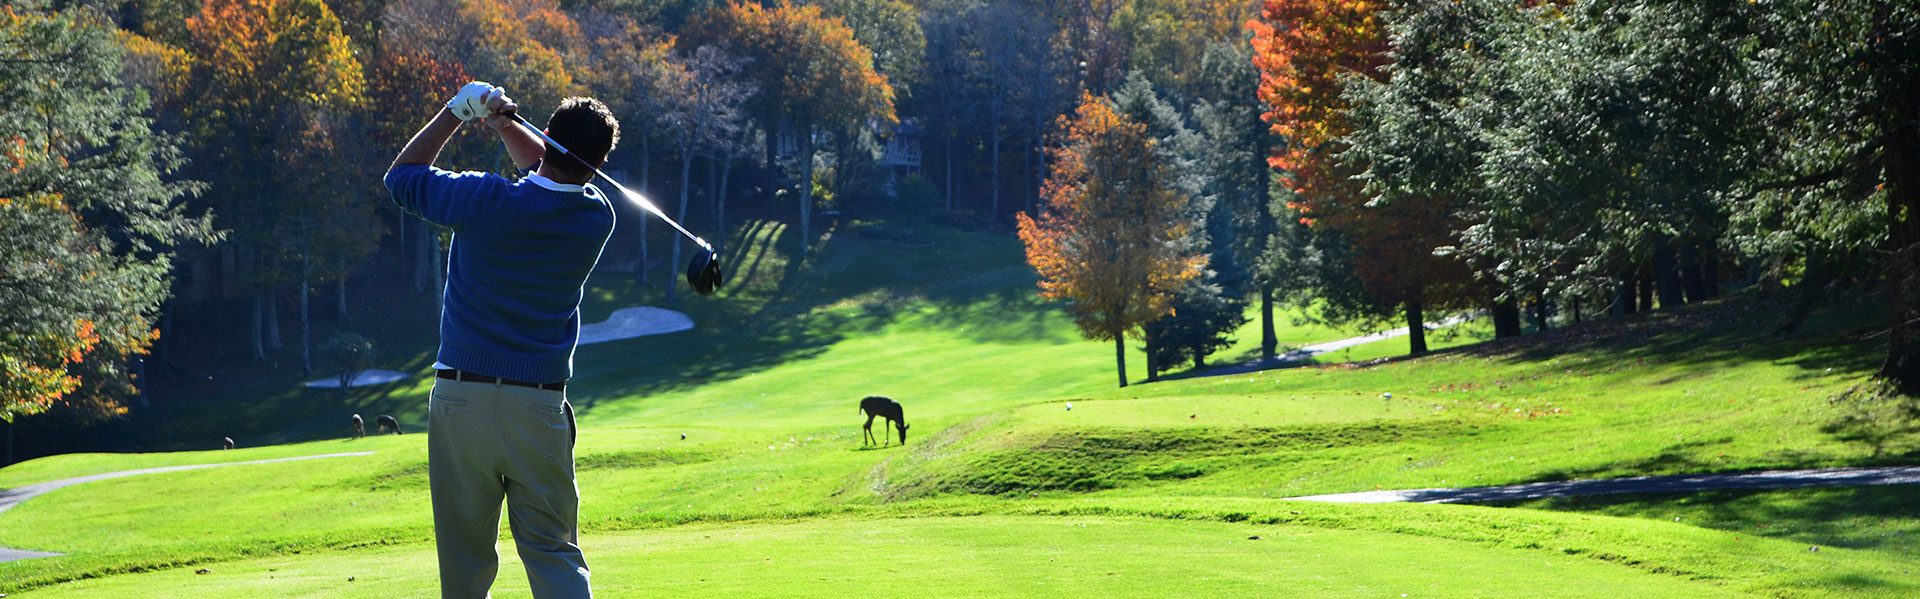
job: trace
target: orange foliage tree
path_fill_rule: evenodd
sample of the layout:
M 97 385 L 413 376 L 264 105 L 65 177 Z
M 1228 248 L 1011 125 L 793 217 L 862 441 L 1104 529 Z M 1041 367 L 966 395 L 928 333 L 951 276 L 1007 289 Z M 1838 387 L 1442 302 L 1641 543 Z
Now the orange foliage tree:
M 1353 132 L 1343 78 L 1356 76 L 1381 81 L 1387 77 L 1388 43 L 1381 13 L 1386 3 L 1379 0 L 1265 0 L 1261 19 L 1247 24 L 1254 32 L 1254 62 L 1262 72 L 1258 93 L 1271 110 L 1262 115 L 1285 143 L 1268 161 L 1292 182 L 1296 200 L 1286 204 L 1300 214 L 1303 222 L 1321 230 L 1324 242 L 1350 246 L 1340 253 L 1351 256 L 1351 273 L 1364 289 L 1356 290 L 1323 283 L 1321 310 L 1335 320 L 1373 320 L 1403 309 L 1410 332 L 1411 352 L 1427 351 L 1423 329 L 1425 310 L 1470 304 L 1474 292 L 1470 270 L 1458 260 L 1434 256 L 1435 248 L 1452 244 L 1456 228 L 1447 197 L 1403 199 L 1392 203 L 1374 201 L 1357 177 L 1368 165 L 1342 159 L 1345 137 Z
M 741 74 L 761 91 L 746 106 L 769 132 L 777 132 L 781 123 L 792 125 L 798 141 L 802 172 L 800 229 L 803 253 L 811 250 L 810 222 L 812 208 L 814 128 L 845 129 L 870 119 L 889 124 L 896 122 L 893 87 L 875 68 L 873 53 L 855 39 L 852 31 L 840 19 L 826 16 L 818 6 L 796 6 L 784 0 L 771 8 L 751 3 L 730 3 L 702 14 L 683 29 L 679 41 L 685 50 L 708 44 L 747 62 Z
M 1143 325 L 1170 313 L 1175 291 L 1199 274 L 1207 258 L 1193 244 L 1188 198 L 1173 187 L 1171 169 L 1163 163 L 1145 126 L 1118 113 L 1107 99 L 1086 95 L 1071 119 L 1061 117 L 1064 138 L 1054 152 L 1054 168 L 1043 189 L 1043 210 L 1038 218 L 1019 213 L 1019 235 L 1025 245 L 1028 262 L 1039 272 L 1042 297 L 1064 301 L 1082 334 L 1090 339 L 1114 341 L 1120 386 L 1127 385 L 1124 338 L 1140 336 Z
M 351 178 L 356 160 L 297 160 L 314 154 L 301 144 L 317 139 L 307 133 L 330 115 L 351 114 L 362 104 L 365 87 L 364 73 L 339 20 L 322 0 L 206 0 L 197 14 L 188 19 L 190 83 L 199 93 L 182 101 L 182 122 L 196 149 L 195 174 L 205 177 L 212 186 L 208 196 L 223 227 L 231 229 L 241 271 L 229 280 L 254 298 L 252 341 L 254 359 L 263 362 L 276 331 L 275 304 L 268 301 L 273 288 L 302 281 L 316 258 L 321 264 L 353 263 L 373 250 L 371 242 L 329 249 L 324 257 L 315 257 L 311 238 L 289 238 L 287 230 L 313 231 L 316 214 L 369 213 L 361 204 L 372 198 L 332 194 L 333 188 L 312 189 L 297 180 L 332 170 L 331 181 Z M 314 208 L 302 202 L 320 192 L 339 201 L 330 207 Z M 300 298 L 309 291 L 302 282 Z M 375 223 L 355 223 L 371 229 Z

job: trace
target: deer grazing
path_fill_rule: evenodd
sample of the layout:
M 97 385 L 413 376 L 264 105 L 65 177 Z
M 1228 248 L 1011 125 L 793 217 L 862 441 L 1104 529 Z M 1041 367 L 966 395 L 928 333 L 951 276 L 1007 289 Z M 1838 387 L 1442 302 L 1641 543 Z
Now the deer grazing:
M 874 419 L 878 417 L 884 418 L 891 422 L 897 430 L 901 443 L 905 444 L 909 426 L 904 420 L 903 409 L 899 403 L 889 398 L 881 396 L 868 396 L 861 401 L 860 410 L 867 415 L 867 419 L 863 427 L 866 445 L 870 445 L 875 441 L 871 431 Z M 883 431 L 882 440 L 890 442 L 890 437 Z
M 235 442 L 229 437 L 223 437 L 223 450 L 232 450 L 235 446 Z
M 390 415 L 381 415 L 376 420 L 377 428 L 379 433 L 385 433 L 390 428 L 394 434 L 403 434 L 396 419 Z
M 352 414 L 350 421 L 353 439 L 359 439 L 364 437 L 364 421 L 359 414 Z

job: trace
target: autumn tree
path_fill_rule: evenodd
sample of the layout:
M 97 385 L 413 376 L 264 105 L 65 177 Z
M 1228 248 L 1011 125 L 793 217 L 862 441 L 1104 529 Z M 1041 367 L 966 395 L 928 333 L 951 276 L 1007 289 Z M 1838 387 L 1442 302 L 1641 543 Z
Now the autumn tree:
M 1292 182 L 1298 201 L 1294 206 L 1313 225 L 1339 231 L 1337 238 L 1351 246 L 1352 271 L 1364 285 L 1364 294 L 1322 294 L 1315 306 L 1324 318 L 1337 322 L 1378 322 L 1397 308 L 1405 314 L 1412 354 L 1425 353 L 1424 321 L 1427 311 L 1468 306 L 1474 301 L 1470 271 L 1455 258 L 1435 256 L 1434 249 L 1451 244 L 1457 225 L 1451 196 L 1411 196 L 1376 202 L 1356 177 L 1370 166 L 1346 156 L 1347 136 L 1354 131 L 1348 99 L 1343 96 L 1349 76 L 1378 81 L 1386 79 L 1387 39 L 1382 19 L 1385 3 L 1371 0 L 1266 0 L 1262 21 L 1253 22 L 1255 62 L 1263 74 L 1259 94 L 1271 107 L 1264 117 L 1287 143 L 1269 161 Z
M 158 333 L 152 326 L 161 303 L 168 299 L 175 243 L 214 241 L 208 218 L 190 216 L 180 200 L 200 186 L 171 177 L 183 160 L 173 141 L 150 128 L 148 94 L 122 82 L 123 49 L 105 15 L 83 6 L 57 9 L 49 2 L 29 0 L 0 9 L 0 82 L 0 307 L 0 410 L 0 421 L 66 407 L 100 418 L 125 411 L 116 400 L 146 381 L 134 379 L 127 363 L 143 355 Z
M 875 70 L 873 54 L 854 38 L 852 30 L 838 19 L 826 17 L 818 6 L 797 6 L 785 1 L 769 8 L 749 3 L 733 3 L 710 10 L 687 24 L 679 39 L 683 48 L 711 45 L 746 62 L 742 73 L 761 90 L 746 106 L 769 132 L 779 131 L 782 123 L 791 124 L 798 137 L 802 179 L 800 187 L 800 234 L 803 254 L 810 252 L 816 128 L 836 130 L 872 120 L 889 125 L 896 121 L 893 105 L 894 93 L 885 76 Z
M 900 0 L 807 0 L 803 3 L 820 7 L 826 16 L 840 19 L 851 31 L 855 39 L 872 53 L 875 70 L 885 77 L 898 96 L 911 94 L 927 42 L 914 5 Z
M 191 83 L 203 93 L 182 105 L 183 121 L 199 160 L 195 173 L 203 173 L 212 185 L 209 196 L 224 226 L 231 228 L 239 270 L 235 282 L 253 298 L 252 343 L 255 360 L 266 360 L 262 328 L 277 326 L 270 290 L 296 280 L 293 261 L 313 254 L 297 250 L 312 240 L 284 236 L 290 221 L 302 219 L 299 196 L 315 191 L 295 183 L 295 175 L 351 166 L 337 160 L 295 161 L 309 149 L 302 145 L 322 114 L 350 111 L 363 100 L 364 75 L 338 20 L 320 0 L 209 0 L 187 22 L 192 60 Z M 372 251 L 371 246 L 330 248 L 345 259 Z M 316 212 L 353 211 L 340 204 Z M 348 202 L 372 201 L 364 197 L 341 198 Z M 357 226 L 373 228 L 376 223 L 358 221 Z
M 385 150 L 383 159 L 375 157 L 370 164 L 383 169 L 390 161 L 393 148 L 402 147 L 419 127 L 439 110 L 447 92 L 472 79 L 460 63 L 437 57 L 423 50 L 388 41 L 380 46 L 367 66 L 368 106 L 375 107 L 364 116 L 371 127 L 375 148 Z M 398 246 L 412 261 L 402 260 L 398 266 L 411 269 L 413 291 L 425 292 L 428 288 L 428 282 L 438 276 L 434 267 L 437 242 L 426 220 L 410 215 L 394 206 L 392 213 Z M 440 153 L 451 161 L 478 155 L 485 148 L 483 133 L 475 128 L 462 128 Z M 378 176 L 369 179 L 377 185 Z
M 1029 263 L 1039 272 L 1042 297 L 1064 301 L 1084 337 L 1114 342 L 1120 386 L 1126 386 L 1125 338 L 1142 336 L 1142 326 L 1170 313 L 1175 291 L 1198 275 L 1206 258 L 1194 249 L 1188 204 L 1190 199 L 1173 187 L 1173 177 L 1144 125 L 1126 118 L 1107 99 L 1086 95 L 1071 119 L 1062 117 L 1062 137 L 1055 150 L 1054 169 L 1044 190 L 1045 201 L 1038 217 L 1018 214 L 1019 231 Z
M 1127 49 L 1127 65 L 1129 69 L 1143 72 L 1159 87 L 1185 97 L 1210 83 L 1195 66 L 1202 64 L 1209 45 L 1222 42 L 1244 41 L 1244 23 L 1257 16 L 1258 2 L 1247 0 L 1129 0 L 1113 15 L 1112 33 L 1122 39 Z

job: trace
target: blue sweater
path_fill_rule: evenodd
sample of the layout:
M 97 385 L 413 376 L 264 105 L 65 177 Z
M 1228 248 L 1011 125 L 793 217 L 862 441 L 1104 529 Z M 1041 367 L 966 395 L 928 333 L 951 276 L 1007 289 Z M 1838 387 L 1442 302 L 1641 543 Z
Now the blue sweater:
M 406 211 L 453 230 L 440 328 L 439 363 L 468 372 L 536 383 L 561 382 L 571 377 L 583 288 L 616 224 L 613 206 L 596 187 L 556 183 L 535 173 L 514 182 L 495 174 L 474 172 L 454 173 L 424 165 L 398 165 L 383 178 L 394 202 Z

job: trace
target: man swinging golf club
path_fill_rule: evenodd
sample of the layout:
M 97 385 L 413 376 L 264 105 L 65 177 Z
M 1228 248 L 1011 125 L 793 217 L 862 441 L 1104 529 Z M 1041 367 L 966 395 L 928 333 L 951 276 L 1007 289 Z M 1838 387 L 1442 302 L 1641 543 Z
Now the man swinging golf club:
M 540 598 L 590 598 L 589 571 L 578 545 L 578 496 L 572 450 L 577 425 L 564 393 L 577 340 L 583 287 L 615 225 L 615 212 L 608 198 L 589 182 L 619 138 L 618 122 L 601 102 L 587 98 L 566 98 L 547 122 L 546 141 L 516 116 L 517 105 L 498 88 L 480 81 L 466 84 L 405 146 L 384 178 L 394 201 L 406 211 L 453 230 L 434 386 L 429 403 L 429 473 L 442 596 L 449 599 L 487 598 L 499 566 L 495 548 L 503 499 L 533 595 Z M 515 182 L 490 173 L 442 171 L 430 165 L 463 121 L 481 120 L 500 137 L 516 168 L 533 171 Z

